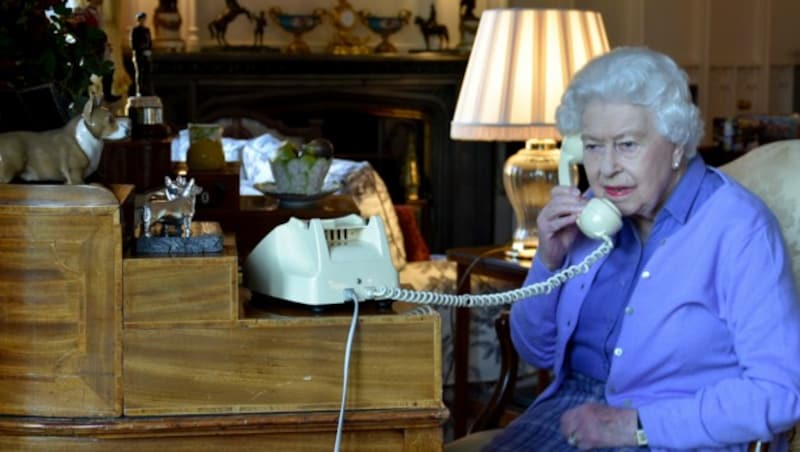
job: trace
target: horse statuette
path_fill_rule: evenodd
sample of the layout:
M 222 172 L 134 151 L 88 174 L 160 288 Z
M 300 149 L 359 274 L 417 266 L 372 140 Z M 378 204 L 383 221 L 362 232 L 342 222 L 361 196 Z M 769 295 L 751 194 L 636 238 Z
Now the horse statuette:
M 217 43 L 222 46 L 227 46 L 229 45 L 225 37 L 227 29 L 230 23 L 234 21 L 239 15 L 243 14 L 252 22 L 253 18 L 249 10 L 239 5 L 238 0 L 225 0 L 226 7 L 218 16 L 207 25 L 212 38 L 216 39 Z
M 425 47 L 427 51 L 430 51 L 430 39 L 432 36 L 438 38 L 439 50 L 446 50 L 449 46 L 449 33 L 446 26 L 438 23 L 436 17 L 436 10 L 434 5 L 432 3 L 430 10 L 430 14 L 428 20 L 418 16 L 415 17 L 415 23 L 420 29 L 425 41 Z

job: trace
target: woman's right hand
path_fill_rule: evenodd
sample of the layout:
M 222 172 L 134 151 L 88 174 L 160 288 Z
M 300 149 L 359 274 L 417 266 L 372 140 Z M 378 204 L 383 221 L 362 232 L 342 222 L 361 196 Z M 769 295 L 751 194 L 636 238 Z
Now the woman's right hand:
M 576 223 L 578 216 L 588 201 L 582 197 L 579 188 L 559 185 L 554 187 L 551 192 L 551 199 L 540 212 L 537 218 L 537 223 L 539 234 L 539 245 L 537 251 L 537 257 L 551 272 L 561 266 L 568 251 L 577 236 L 578 230 Z

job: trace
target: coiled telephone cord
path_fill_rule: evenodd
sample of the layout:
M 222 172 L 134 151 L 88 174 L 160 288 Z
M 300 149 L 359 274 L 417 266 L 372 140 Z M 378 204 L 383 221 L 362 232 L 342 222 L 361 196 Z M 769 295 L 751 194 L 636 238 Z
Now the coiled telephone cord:
M 568 280 L 579 274 L 588 272 L 589 268 L 601 258 L 610 253 L 613 248 L 613 241 L 608 237 L 604 236 L 598 248 L 588 255 L 579 263 L 565 268 L 544 281 L 508 291 L 488 294 L 444 294 L 427 291 L 417 291 L 399 288 L 376 287 L 368 289 L 370 293 L 368 298 L 375 299 L 387 299 L 422 304 L 427 304 L 454 307 L 468 307 L 466 308 L 506 305 L 526 298 L 551 292 Z

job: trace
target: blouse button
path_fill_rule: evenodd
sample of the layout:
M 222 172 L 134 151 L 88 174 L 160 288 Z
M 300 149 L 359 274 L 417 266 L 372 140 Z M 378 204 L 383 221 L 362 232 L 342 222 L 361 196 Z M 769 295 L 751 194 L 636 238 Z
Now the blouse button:
M 650 278 L 651 275 L 649 271 L 646 270 L 641 273 L 641 278 L 646 279 Z
M 618 348 L 620 347 L 616 348 L 615 348 L 613 352 L 615 356 L 619 357 L 622 356 L 623 352 L 622 348 Z
M 624 311 L 626 315 L 632 315 L 634 311 L 633 307 L 627 306 Z

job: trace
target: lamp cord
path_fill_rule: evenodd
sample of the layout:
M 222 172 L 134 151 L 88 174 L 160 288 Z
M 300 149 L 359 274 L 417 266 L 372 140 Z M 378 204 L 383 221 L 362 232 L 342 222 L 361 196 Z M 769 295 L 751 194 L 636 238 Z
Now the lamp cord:
M 458 281 L 455 287 L 455 291 L 457 294 L 466 281 L 475 265 L 484 258 L 499 251 L 504 251 L 507 247 L 496 247 L 488 250 L 475 257 L 466 268 L 460 279 Z

